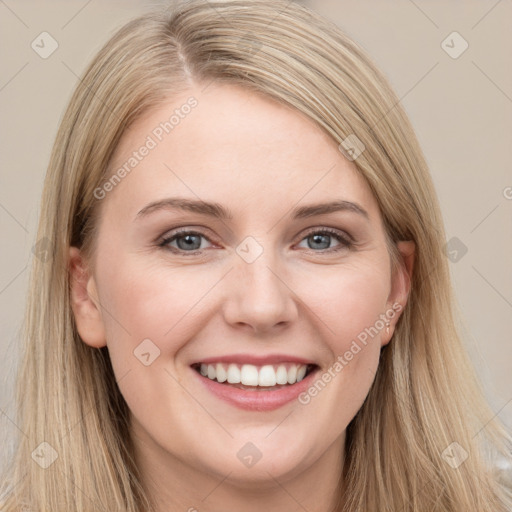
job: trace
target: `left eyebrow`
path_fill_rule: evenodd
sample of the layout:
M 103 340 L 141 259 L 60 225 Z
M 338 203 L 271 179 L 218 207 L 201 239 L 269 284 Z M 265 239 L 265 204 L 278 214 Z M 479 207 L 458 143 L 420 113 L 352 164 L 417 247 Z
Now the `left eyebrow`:
M 175 209 L 189 211 L 217 218 L 222 220 L 226 219 L 229 220 L 233 219 L 233 213 L 218 203 L 199 200 L 180 198 L 167 198 L 165 199 L 153 202 L 147 205 L 138 212 L 136 219 L 146 216 L 153 212 L 163 210 L 171 210 Z M 297 219 L 307 218 L 319 215 L 342 211 L 354 212 L 364 217 L 369 221 L 369 215 L 366 210 L 356 203 L 344 200 L 338 200 L 326 203 L 322 203 L 307 205 L 296 208 L 292 211 L 292 218 Z
M 358 204 L 353 202 L 342 200 L 323 203 L 309 205 L 300 207 L 293 210 L 293 218 L 306 218 L 318 215 L 327 214 L 340 211 L 347 211 L 356 213 L 364 217 L 369 221 L 369 215 L 367 211 Z

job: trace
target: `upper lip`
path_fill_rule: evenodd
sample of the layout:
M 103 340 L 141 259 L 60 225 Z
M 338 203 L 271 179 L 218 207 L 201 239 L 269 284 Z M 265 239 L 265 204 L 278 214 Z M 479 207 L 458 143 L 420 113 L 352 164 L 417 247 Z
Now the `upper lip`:
M 305 358 L 284 354 L 261 355 L 243 354 L 231 354 L 227 355 L 223 355 L 204 358 L 192 364 L 197 364 L 201 363 L 205 364 L 224 363 L 247 364 L 251 364 L 257 366 L 269 365 L 289 362 L 294 363 L 308 365 L 315 365 L 315 362 Z

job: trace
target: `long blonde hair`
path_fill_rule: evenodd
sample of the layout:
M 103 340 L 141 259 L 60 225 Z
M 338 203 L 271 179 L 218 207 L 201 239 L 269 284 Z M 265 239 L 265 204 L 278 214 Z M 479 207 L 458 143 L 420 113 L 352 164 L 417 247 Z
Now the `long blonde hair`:
M 18 375 L 17 394 L 19 435 L 16 454 L 4 480 L 4 510 L 65 511 L 115 510 L 133 512 L 152 509 L 134 462 L 128 426 L 128 409 L 115 380 L 107 349 L 94 349 L 79 340 L 69 301 L 68 246 L 80 246 L 88 255 L 93 254 L 99 203 L 93 192 L 108 176 L 111 157 L 124 131 L 144 113 L 193 83 L 226 82 L 256 91 L 292 107 L 314 120 L 337 144 L 354 134 L 366 147 L 354 163 L 371 188 L 380 207 L 390 241 L 414 240 L 417 251 L 408 302 L 389 345 L 382 350 L 380 365 L 368 397 L 347 430 L 346 453 L 337 512 L 415 512 L 426 511 L 505 512 L 511 504 L 511 493 L 493 477 L 486 453 L 506 453 L 509 438 L 485 404 L 460 340 L 444 246 L 445 234 L 436 194 L 422 153 L 408 118 L 384 77 L 364 52 L 334 25 L 299 4 L 272 0 L 192 1 L 179 4 L 173 11 L 145 14 L 122 27 L 98 53 L 78 85 L 63 118 L 51 156 L 43 192 L 38 239 L 46 250 L 33 259 L 24 333 L 24 354 Z M 42 456 L 45 468 L 35 460 Z

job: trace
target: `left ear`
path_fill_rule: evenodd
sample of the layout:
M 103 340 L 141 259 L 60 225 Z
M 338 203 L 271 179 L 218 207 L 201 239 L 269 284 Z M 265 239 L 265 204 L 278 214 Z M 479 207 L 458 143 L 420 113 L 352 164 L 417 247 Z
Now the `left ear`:
M 397 322 L 406 305 L 411 285 L 415 254 L 416 247 L 414 241 L 398 241 L 397 248 L 399 252 L 399 264 L 394 270 L 391 280 L 391 289 L 386 306 L 387 310 L 391 310 L 395 312 L 394 316 L 389 315 L 387 320 L 389 323 L 389 334 L 386 328 L 383 329 L 381 339 L 381 346 L 386 345 L 391 339 Z

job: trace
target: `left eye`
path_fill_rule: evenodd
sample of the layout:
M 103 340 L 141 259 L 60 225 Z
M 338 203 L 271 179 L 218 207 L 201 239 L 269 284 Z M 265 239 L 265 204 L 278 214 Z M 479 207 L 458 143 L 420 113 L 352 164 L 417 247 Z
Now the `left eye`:
M 307 241 L 307 249 L 313 250 L 320 249 L 313 252 L 330 252 L 340 250 L 344 248 L 350 248 L 352 244 L 351 240 L 337 231 L 325 229 L 311 232 L 300 241 Z M 211 243 L 209 239 L 201 233 L 190 231 L 184 231 L 174 234 L 162 240 L 159 246 L 171 249 L 174 252 L 186 252 L 193 253 L 193 251 L 200 251 L 205 248 L 202 244 L 202 239 Z M 339 244 L 334 247 L 330 247 L 333 237 Z
M 334 251 L 339 250 L 344 247 L 351 247 L 351 241 L 336 231 L 326 230 L 310 232 L 303 240 L 308 241 L 308 249 L 317 249 L 330 251 Z M 329 246 L 333 238 L 338 241 L 338 245 L 333 248 Z

